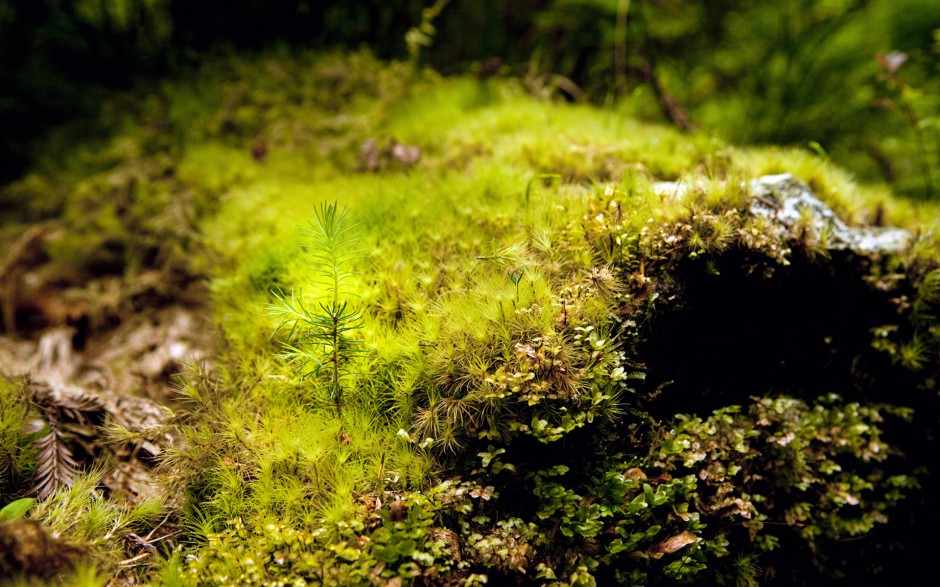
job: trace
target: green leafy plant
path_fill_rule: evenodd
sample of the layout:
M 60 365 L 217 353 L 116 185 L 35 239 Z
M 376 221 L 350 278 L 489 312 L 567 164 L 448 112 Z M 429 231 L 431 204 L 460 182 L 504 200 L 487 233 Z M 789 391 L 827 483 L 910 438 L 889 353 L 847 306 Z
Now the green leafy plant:
M 929 365 L 936 364 L 937 349 L 940 345 L 940 323 L 938 323 L 938 308 L 940 308 L 940 269 L 935 269 L 925 274 L 917 288 L 916 296 L 910 305 L 910 331 L 897 324 L 883 325 L 872 329 L 873 338 L 872 347 L 887 354 L 893 362 L 913 371 L 922 371 Z
M 0 521 L 8 521 L 18 519 L 24 517 L 29 508 L 35 503 L 36 499 L 34 498 L 24 498 L 8 503 L 0 509 Z
M 408 30 L 405 36 L 405 40 L 413 72 L 417 67 L 420 56 L 421 48 L 425 48 L 430 47 L 437 32 L 433 22 L 451 0 L 437 0 L 434 4 L 426 8 L 422 12 L 422 19 L 420 23 Z
M 899 70 L 908 61 L 909 56 L 902 52 L 890 52 L 885 54 L 879 53 L 876 58 L 882 70 L 878 77 L 890 96 L 882 99 L 879 103 L 900 112 L 904 117 L 913 135 L 921 170 L 925 196 L 930 200 L 934 195 L 934 162 L 931 157 L 931 151 L 937 152 L 929 146 L 925 131 L 936 125 L 935 119 L 924 115 L 918 109 L 918 102 L 921 92 L 907 83 L 901 76 Z
M 269 315 L 281 319 L 271 336 L 284 329 L 289 329 L 281 356 L 296 367 L 302 379 L 312 376 L 324 384 L 337 415 L 342 415 L 344 384 L 353 374 L 355 361 L 362 355 L 361 342 L 351 335 L 361 327 L 361 313 L 349 305 L 347 283 L 356 273 L 349 267 L 354 260 L 360 257 L 361 251 L 354 248 L 359 240 L 357 225 L 350 224 L 348 209 L 338 210 L 336 203 L 320 205 L 310 229 L 303 229 L 303 234 L 312 240 L 305 247 L 316 266 L 317 283 L 325 292 L 314 308 L 304 303 L 302 291 L 294 292 L 288 297 L 282 293 L 274 292 L 277 303 L 269 306 Z
M 85 415 L 95 424 L 102 412 L 77 402 L 42 403 L 0 383 L 0 505 L 23 496 L 36 459 L 22 426 L 30 409 L 41 422 L 52 495 L 29 508 L 29 520 L 92 545 L 115 579 L 133 572 L 140 582 L 175 584 L 464 585 L 555 585 L 751 584 L 782 570 L 780 559 L 803 570 L 834 543 L 897 527 L 896 507 L 918 496 L 916 467 L 934 445 L 908 453 L 914 442 L 894 445 L 895 422 L 846 373 L 822 382 L 854 391 L 851 401 L 821 399 L 810 376 L 806 387 L 735 409 L 703 387 L 704 408 L 695 392 L 699 369 L 683 369 L 682 344 L 721 348 L 718 328 L 670 337 L 666 313 L 681 308 L 695 319 L 693 280 L 744 264 L 750 280 L 776 268 L 781 278 L 801 279 L 814 239 L 775 235 L 770 224 L 750 216 L 745 183 L 757 174 L 788 172 L 805 177 L 830 203 L 845 195 L 844 208 L 884 199 L 883 223 L 921 232 L 912 211 L 905 219 L 893 199 L 853 184 L 816 156 L 782 151 L 734 151 L 711 138 L 685 137 L 593 109 L 529 101 L 496 78 L 491 101 L 464 109 L 477 90 L 474 81 L 418 79 L 408 100 L 401 100 L 396 71 L 360 57 L 320 59 L 303 68 L 284 59 L 235 65 L 251 82 L 224 76 L 226 101 L 198 141 L 188 129 L 175 177 L 215 214 L 198 225 L 211 254 L 201 258 L 214 295 L 211 308 L 225 338 L 202 372 L 182 372 L 172 432 L 178 437 L 161 455 L 161 484 L 180 500 L 139 504 L 135 513 L 100 489 L 101 467 L 76 475 L 53 462 L 66 448 L 82 466 L 91 458 L 75 425 Z M 871 259 L 883 283 L 897 283 L 897 306 L 913 323 L 896 325 L 898 341 L 918 340 L 906 361 L 922 366 L 891 385 L 905 399 L 915 383 L 936 381 L 935 338 L 939 278 L 920 279 L 936 267 L 936 246 L 919 259 Z M 357 278 L 356 228 L 336 204 L 320 206 L 304 237 L 307 267 L 291 265 L 293 227 L 282 220 L 297 211 L 311 177 L 368 215 L 369 275 Z M 354 146 L 378 131 L 423 146 L 428 167 L 407 172 L 353 173 Z M 134 569 L 114 568 L 131 532 L 154 531 L 164 518 L 172 540 L 169 560 L 147 559 Z M 705 364 L 762 392 L 775 387 L 750 378 L 732 346 L 727 361 Z M 270 131 L 271 165 L 254 165 L 242 144 L 262 127 Z M 848 250 L 829 259 L 834 276 L 856 277 L 847 271 Z M 681 396 L 663 376 L 694 378 Z M 668 195 L 653 187 L 657 179 L 679 179 Z M 752 333 L 743 342 L 763 349 L 763 334 Z M 806 324 L 806 341 L 829 334 Z M 548 174 L 524 183 L 544 169 L 559 170 L 565 181 Z M 634 2 L 631 23 L 651 5 Z M 277 361 L 268 337 L 283 344 Z M 866 296 L 895 295 L 865 286 Z M 181 128 L 186 115 L 176 111 L 171 122 Z M 271 301 L 269 317 L 257 309 Z
M 914 475 L 893 475 L 888 462 L 897 451 L 883 439 L 882 424 L 887 416 L 908 417 L 910 411 L 886 406 L 868 406 L 843 401 L 839 396 L 832 394 L 818 399 L 813 405 L 789 397 L 756 398 L 749 407 L 729 406 L 715 411 L 707 418 L 678 414 L 674 428 L 662 435 L 655 459 L 665 470 L 678 474 L 693 474 L 701 481 L 696 490 L 696 509 L 704 520 L 719 520 L 719 535 L 740 526 L 747 528 L 749 539 L 755 549 L 768 553 L 778 548 L 781 537 L 774 528 L 788 528 L 815 550 L 826 540 L 839 540 L 861 535 L 886 522 L 891 509 L 920 484 Z M 738 566 L 741 574 L 749 568 Z

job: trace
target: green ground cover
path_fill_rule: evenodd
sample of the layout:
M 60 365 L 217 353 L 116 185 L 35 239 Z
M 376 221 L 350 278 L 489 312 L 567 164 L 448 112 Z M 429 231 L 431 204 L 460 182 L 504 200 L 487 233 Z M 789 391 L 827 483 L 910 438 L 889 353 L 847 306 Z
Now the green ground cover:
M 356 55 L 232 60 L 207 66 L 188 80 L 163 83 L 114 100 L 105 123 L 59 130 L 31 174 L 4 188 L 7 226 L 55 218 L 65 235 L 48 246 L 49 261 L 61 267 L 108 268 L 128 276 L 153 267 L 204 282 L 218 341 L 208 362 L 177 374 L 170 443 L 154 471 L 167 495 L 126 509 L 94 487 L 94 472 L 31 507 L 26 516 L 86 546 L 85 566 L 63 580 L 86 585 L 135 578 L 154 584 L 502 585 L 737 584 L 858 575 L 892 567 L 885 554 L 903 542 L 927 483 L 924 469 L 934 437 L 938 340 L 937 206 L 895 199 L 885 188 L 859 185 L 824 158 L 808 151 L 736 148 L 706 136 L 638 123 L 622 111 L 536 100 L 513 80 L 445 78 Z M 860 255 L 831 250 L 810 230 L 777 235 L 749 212 L 748 180 L 782 172 L 799 177 L 850 226 L 896 226 L 911 231 L 913 244 L 898 253 Z M 21 425 L 27 391 L 13 378 L 2 386 L 0 444 L 3 505 L 25 495 L 35 460 Z M 800 337 L 836 340 L 834 349 L 774 379 L 776 355 L 757 365 L 744 349 L 763 346 L 789 360 Z M 126 532 L 144 535 L 166 517 L 175 534 L 138 565 L 118 566 Z M 748 314 L 761 304 L 728 302 L 715 320 L 700 320 L 702 291 L 727 299 L 769 291 L 767 314 Z M 816 304 L 846 308 L 848 324 L 820 322 Z M 663 179 L 692 186 L 684 199 L 653 189 Z M 794 324 L 780 324 L 773 309 L 795 299 Z M 767 327 L 735 330 L 746 321 Z

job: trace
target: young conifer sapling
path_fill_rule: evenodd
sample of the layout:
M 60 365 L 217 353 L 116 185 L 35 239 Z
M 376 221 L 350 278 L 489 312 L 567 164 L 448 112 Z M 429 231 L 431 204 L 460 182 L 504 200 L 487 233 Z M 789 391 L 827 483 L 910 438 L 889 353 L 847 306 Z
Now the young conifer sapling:
M 311 240 L 304 248 L 314 263 L 315 283 L 323 293 L 313 307 L 304 303 L 302 291 L 292 292 L 289 297 L 282 292 L 272 292 L 278 302 L 268 306 L 268 315 L 281 319 L 271 336 L 284 329 L 289 330 L 280 356 L 293 365 L 301 379 L 313 378 L 323 384 L 338 416 L 342 414 L 344 387 L 352 375 L 355 362 L 363 352 L 360 340 L 356 339 L 353 333 L 361 327 L 361 313 L 349 305 L 349 281 L 357 273 L 350 268 L 354 261 L 361 257 L 361 250 L 356 248 L 360 236 L 357 225 L 350 222 L 348 208 L 338 209 L 336 202 L 320 206 L 310 227 L 301 229 L 304 236 Z

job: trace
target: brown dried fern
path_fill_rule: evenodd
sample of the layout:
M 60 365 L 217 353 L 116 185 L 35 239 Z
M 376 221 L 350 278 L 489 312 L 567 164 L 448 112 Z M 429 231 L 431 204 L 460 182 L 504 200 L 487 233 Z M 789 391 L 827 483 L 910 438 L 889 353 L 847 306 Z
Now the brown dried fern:
M 71 487 L 80 470 L 72 452 L 68 446 L 66 433 L 61 432 L 56 421 L 50 421 L 48 433 L 36 439 L 31 445 L 37 450 L 36 457 L 37 467 L 32 477 L 32 486 L 27 495 L 35 495 L 41 500 L 45 500 L 61 487 Z
M 79 387 L 34 382 L 30 386 L 33 402 L 41 409 L 49 431 L 32 442 L 32 446 L 36 451 L 37 467 L 31 479 L 31 487 L 27 495 L 35 495 L 41 500 L 46 499 L 61 487 L 70 487 L 80 472 L 80 467 L 70 447 L 70 443 L 74 435 L 63 428 L 69 424 L 89 424 L 89 415 L 101 411 L 102 405 L 98 398 Z
M 38 382 L 31 382 L 30 387 L 34 402 L 48 414 L 54 412 L 71 420 L 82 423 L 87 422 L 87 416 L 91 413 L 101 411 L 103 406 L 99 398 L 80 387 L 61 384 L 53 384 Z

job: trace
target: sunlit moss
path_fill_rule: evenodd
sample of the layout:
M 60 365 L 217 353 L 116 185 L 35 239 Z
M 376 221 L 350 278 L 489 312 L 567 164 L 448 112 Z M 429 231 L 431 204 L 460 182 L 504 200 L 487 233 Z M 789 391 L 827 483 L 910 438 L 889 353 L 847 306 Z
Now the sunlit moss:
M 162 572 L 168 584 L 299 582 L 354 584 L 452 571 L 471 582 L 492 573 L 494 580 L 639 579 L 646 575 L 686 578 L 726 563 L 728 536 L 710 526 L 724 518 L 700 504 L 710 482 L 684 470 L 700 459 L 691 441 L 720 431 L 730 438 L 715 468 L 744 459 L 757 471 L 768 464 L 743 441 L 762 425 L 732 406 L 705 419 L 695 415 L 695 398 L 682 398 L 665 419 L 647 409 L 671 382 L 644 383 L 648 366 L 638 349 L 654 336 L 655 319 L 687 303 L 684 280 L 718 275 L 727 259 L 740 255 L 743 273 L 762 279 L 792 265 L 819 267 L 830 259 L 820 243 L 798 243 L 773 231 L 771 219 L 750 217 L 748 182 L 761 174 L 790 173 L 804 181 L 850 225 L 899 225 L 921 236 L 913 248 L 864 274 L 839 266 L 861 284 L 908 271 L 910 292 L 925 292 L 925 276 L 938 265 L 935 206 L 899 202 L 882 187 L 862 186 L 818 154 L 797 150 L 735 148 L 703 134 L 684 135 L 668 127 L 642 125 L 619 111 L 531 99 L 517 81 L 423 76 L 404 87 L 402 64 L 382 64 L 363 54 L 237 58 L 208 65 L 194 79 L 170 83 L 139 105 L 113 139 L 75 148 L 48 182 L 30 178 L 8 188 L 20 202 L 53 186 L 74 186 L 58 205 L 71 232 L 49 251 L 58 262 L 80 266 L 106 255 L 121 257 L 114 270 L 173 257 L 210 285 L 212 314 L 223 339 L 209 369 L 183 373 L 178 381 L 178 442 L 161 455 L 164 483 L 181 490 L 183 503 L 169 506 L 181 534 Z M 345 373 L 343 410 L 324 405 L 321 381 L 300 378 L 279 353 L 278 321 L 264 312 L 276 292 L 295 292 L 313 309 L 330 291 L 305 253 L 302 231 L 325 201 L 345 207 L 362 231 L 362 256 L 348 260 L 347 292 L 361 314 L 362 355 Z M 124 513 L 91 493 L 56 494 L 35 515 L 53 528 L 90 542 L 151 521 L 164 510 L 150 503 Z M 897 500 L 877 494 L 847 465 L 839 484 L 825 487 L 825 528 L 813 526 L 811 543 L 837 527 L 850 536 L 870 529 L 916 480 L 894 476 Z M 815 428 L 842 424 L 818 419 L 847 414 L 870 428 L 851 437 L 854 449 L 877 440 L 878 413 L 815 407 L 778 398 L 751 406 L 772 411 L 828 458 Z M 899 294 L 897 323 L 881 328 L 880 348 L 903 366 L 924 369 L 937 333 L 928 316 L 910 328 Z M 19 470 L 18 436 L 5 408 L 0 423 L 0 473 L 5 483 Z M 853 491 L 870 492 L 875 507 L 856 525 L 840 517 Z M 397 161 L 392 150 L 371 167 L 365 160 L 370 139 L 380 148 L 417 147 L 420 157 Z M 756 483 L 740 516 L 773 507 Z M 771 549 L 773 539 L 756 524 L 743 547 Z M 730 564 L 747 583 L 755 572 L 748 553 Z M 814 471 L 798 454 L 786 453 L 778 465 Z M 790 502 L 780 512 L 801 525 L 809 514 Z M 11 388 L 1 388 L 0 407 L 23 401 Z M 655 182 L 676 181 L 688 194 L 666 193 Z M 694 344 L 710 345 L 717 332 L 699 332 Z M 689 442 L 676 445 L 672 426 Z

